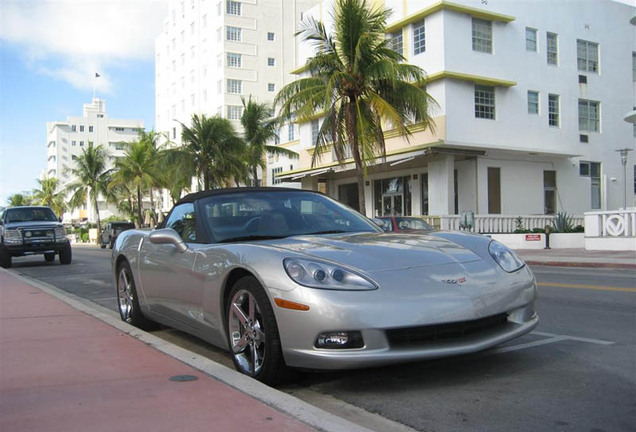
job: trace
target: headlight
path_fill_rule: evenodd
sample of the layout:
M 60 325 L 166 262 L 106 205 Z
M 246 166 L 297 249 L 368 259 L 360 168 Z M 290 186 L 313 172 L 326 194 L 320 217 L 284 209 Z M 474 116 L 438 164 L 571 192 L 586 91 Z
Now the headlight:
M 313 288 L 336 290 L 374 290 L 378 288 L 376 284 L 367 278 L 353 271 L 340 266 L 320 261 L 286 258 L 283 262 L 285 270 L 290 278 L 297 283 L 301 285 Z
M 55 230 L 55 237 L 58 242 L 65 241 L 66 239 L 66 232 L 64 227 L 56 227 Z
M 525 264 L 523 260 L 517 256 L 517 254 L 499 242 L 492 240 L 489 245 L 489 252 L 493 258 L 503 270 L 510 273 L 522 268 Z
M 13 245 L 22 244 L 23 242 L 22 233 L 17 229 L 8 229 L 4 231 L 4 241 L 6 244 Z

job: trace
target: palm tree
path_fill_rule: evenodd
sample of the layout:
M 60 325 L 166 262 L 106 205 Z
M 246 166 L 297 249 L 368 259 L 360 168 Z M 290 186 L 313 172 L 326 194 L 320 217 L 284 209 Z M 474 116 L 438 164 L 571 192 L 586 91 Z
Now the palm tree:
M 328 34 L 323 24 L 313 19 L 305 21 L 299 34 L 314 46 L 316 53 L 306 64 L 311 75 L 286 85 L 276 96 L 275 105 L 280 106 L 280 116 L 284 121 L 294 118 L 300 122 L 305 122 L 319 115 L 325 117 L 315 144 L 312 167 L 331 141 L 339 163 L 343 163 L 350 151 L 356 166 L 360 211 L 365 212 L 364 181 L 366 169 L 378 155 L 385 156 L 386 151 L 382 124 L 386 123 L 408 138 L 410 134 L 408 126 L 417 123 L 431 128 L 432 122 L 427 109 L 436 103 L 421 85 L 426 77 L 422 68 L 404 63 L 404 57 L 392 49 L 385 37 L 389 11 L 383 8 L 371 8 L 365 0 L 337 0 L 333 12 L 334 29 L 333 36 Z
M 197 177 L 204 190 L 225 186 L 232 180 L 242 180 L 247 177 L 247 168 L 243 158 L 245 151 L 245 145 L 242 139 L 238 137 L 230 121 L 219 116 L 208 117 L 201 115 L 193 114 L 190 128 L 182 123 L 182 146 L 165 150 L 164 163 L 181 172 L 186 173 L 191 177 Z
M 140 225 L 144 223 L 142 200 L 142 190 L 150 189 L 153 183 L 157 181 L 154 175 L 156 160 L 153 156 L 153 151 L 147 140 L 139 140 L 128 144 L 124 157 L 117 159 L 115 163 L 115 171 L 113 175 L 113 179 L 109 187 L 112 191 L 113 187 L 125 185 L 136 192 L 137 208 L 137 217 Z
M 8 206 L 25 206 L 30 205 L 31 201 L 31 197 L 27 195 L 18 193 L 17 193 L 10 196 L 9 197 L 7 202 Z
M 55 214 L 61 217 L 68 207 L 65 201 L 65 193 L 58 191 L 60 184 L 59 180 L 55 177 L 45 177 L 45 178 L 37 180 L 41 188 L 32 190 L 32 204 L 44 205 L 52 208 Z
M 265 156 L 270 154 L 287 156 L 297 158 L 298 154 L 290 150 L 277 146 L 267 145 L 267 142 L 275 138 L 278 125 L 278 120 L 272 118 L 269 107 L 264 104 L 260 104 L 252 100 L 251 95 L 249 100 L 242 99 L 244 110 L 241 119 L 241 123 L 244 130 L 244 139 L 248 147 L 246 154 L 248 168 L 251 170 L 253 186 L 258 186 L 258 167 L 266 168 Z
M 70 170 L 71 174 L 78 180 L 68 186 L 68 190 L 72 193 L 71 200 L 75 205 L 87 197 L 91 200 L 96 212 L 98 232 L 101 232 L 101 222 L 98 204 L 98 198 L 99 194 L 106 196 L 108 195 L 107 187 L 111 180 L 111 170 L 106 170 L 106 153 L 101 145 L 95 146 L 89 142 L 88 147 L 82 150 L 82 154 L 77 157 L 75 168 Z

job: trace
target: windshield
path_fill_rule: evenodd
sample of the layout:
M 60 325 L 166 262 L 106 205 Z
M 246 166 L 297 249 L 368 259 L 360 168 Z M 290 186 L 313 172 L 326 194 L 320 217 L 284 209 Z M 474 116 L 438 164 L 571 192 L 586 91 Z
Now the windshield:
M 363 216 L 347 207 L 325 196 L 315 193 L 303 191 L 247 191 L 213 196 L 202 200 L 202 211 L 207 225 L 214 241 L 223 242 L 280 238 L 297 235 L 341 233 L 348 232 L 382 232 Z
M 56 216 L 50 208 L 10 208 L 5 211 L 5 223 L 18 222 L 45 221 L 57 222 Z
M 422 220 L 418 218 L 402 217 L 396 217 L 396 222 L 399 228 L 402 229 L 425 230 L 432 230 L 432 228 L 429 224 Z

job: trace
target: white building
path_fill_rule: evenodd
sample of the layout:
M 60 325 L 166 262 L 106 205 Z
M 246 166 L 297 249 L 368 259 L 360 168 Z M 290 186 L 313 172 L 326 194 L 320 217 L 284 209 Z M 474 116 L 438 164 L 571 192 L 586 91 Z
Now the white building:
M 303 13 L 310 6 L 316 4 L 318 0 L 246 0 L 242 1 L 182 0 L 171 0 L 169 4 L 169 14 L 164 23 L 164 31 L 156 40 L 156 131 L 167 133 L 171 141 L 181 144 L 181 123 L 189 125 L 193 114 L 220 115 L 233 121 L 237 131 L 240 131 L 240 119 L 243 109 L 241 98 L 251 98 L 260 103 L 271 103 L 279 89 L 295 77 L 289 72 L 294 68 L 297 56 L 294 36 Z M 286 169 L 294 169 L 293 161 Z
M 375 0 L 368 3 L 387 7 L 394 11 L 388 24 L 389 34 L 408 62 L 422 67 L 428 73 L 427 90 L 440 105 L 432 114 L 436 125 L 435 132 L 415 130 L 410 142 L 387 132 L 387 158 L 368 170 L 366 215 L 399 214 L 449 215 L 467 211 L 483 214 L 525 215 L 564 212 L 580 215 L 589 210 L 622 208 L 625 187 L 628 207 L 635 205 L 635 152 L 630 152 L 626 180 L 617 149 L 635 147 L 636 128 L 622 119 L 636 104 L 636 28 L 629 24 L 636 8 L 609 0 L 579 1 L 477 0 Z M 300 141 L 291 141 L 288 147 L 300 153 L 299 167 L 276 175 L 280 181 L 301 181 L 304 189 L 325 188 L 328 194 L 357 208 L 356 178 L 353 162 L 340 166 L 329 152 L 312 168 L 312 125 L 308 123 L 300 126 Z M 331 0 L 306 12 L 330 25 Z M 310 47 L 299 43 L 296 74 L 303 75 L 305 60 L 313 54 Z
M 66 121 L 47 122 L 47 164 L 45 172 L 47 177 L 58 177 L 63 188 L 77 180 L 69 170 L 75 168 L 75 161 L 85 148 L 91 143 L 95 146 L 101 145 L 108 154 L 107 169 L 113 168 L 116 157 L 124 156 L 124 142 L 131 142 L 138 139 L 139 131 L 144 129 L 143 120 L 110 119 L 106 112 L 106 101 L 94 97 L 91 103 L 84 104 L 82 116 L 69 116 Z M 96 222 L 96 216 L 89 199 L 86 209 L 75 211 L 73 215 L 65 215 L 65 219 L 81 220 L 87 218 L 91 222 Z M 110 217 L 115 211 L 107 206 L 105 202 L 101 200 L 97 202 L 100 207 L 100 218 Z

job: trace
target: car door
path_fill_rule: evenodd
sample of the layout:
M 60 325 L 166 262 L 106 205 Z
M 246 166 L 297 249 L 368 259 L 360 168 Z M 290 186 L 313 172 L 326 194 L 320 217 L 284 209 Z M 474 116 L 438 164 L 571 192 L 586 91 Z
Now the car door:
M 193 270 L 199 238 L 197 234 L 195 210 L 193 203 L 184 203 L 175 207 L 166 221 L 165 228 L 173 228 L 189 247 L 185 252 L 179 252 L 174 245 L 166 244 L 153 244 L 149 241 L 144 241 L 140 251 L 139 268 L 144 303 L 148 306 L 153 314 L 159 314 L 171 321 L 174 326 L 181 327 L 185 326 L 191 329 L 198 329 L 201 312 L 201 290 L 202 278 Z

